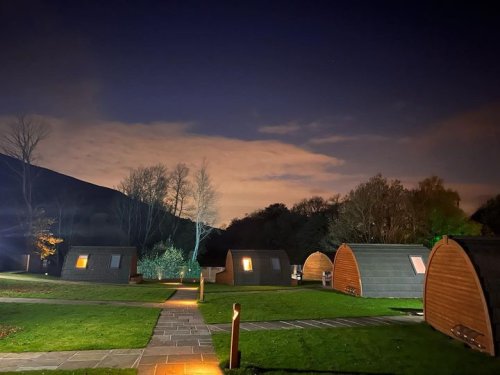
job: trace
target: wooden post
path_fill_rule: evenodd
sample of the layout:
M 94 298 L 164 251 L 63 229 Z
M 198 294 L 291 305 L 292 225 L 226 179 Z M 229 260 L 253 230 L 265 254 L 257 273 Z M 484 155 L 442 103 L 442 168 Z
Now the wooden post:
M 238 349 L 239 345 L 239 335 L 240 317 L 241 307 L 239 303 L 233 303 L 233 314 L 232 323 L 231 340 L 229 369 L 240 368 L 240 354 Z
M 204 277 L 202 273 L 200 275 L 200 295 L 199 299 L 201 303 L 202 302 L 204 301 Z

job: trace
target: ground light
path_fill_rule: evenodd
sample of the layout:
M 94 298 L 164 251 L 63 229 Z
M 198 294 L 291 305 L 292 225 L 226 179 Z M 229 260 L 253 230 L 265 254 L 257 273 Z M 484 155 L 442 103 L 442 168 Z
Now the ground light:
M 238 302 L 233 305 L 232 329 L 231 334 L 231 340 L 230 357 L 229 368 L 232 369 L 239 368 L 240 366 L 241 353 L 238 349 L 239 345 L 239 334 L 240 320 L 241 306 Z
M 200 274 L 200 293 L 199 300 L 200 302 L 204 302 L 204 278 L 203 274 Z

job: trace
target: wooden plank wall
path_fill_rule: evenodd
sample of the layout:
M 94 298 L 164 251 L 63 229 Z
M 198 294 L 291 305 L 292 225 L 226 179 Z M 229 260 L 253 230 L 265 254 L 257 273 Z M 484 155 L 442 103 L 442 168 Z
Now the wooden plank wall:
M 454 338 L 467 342 L 473 335 L 461 339 L 452 329 L 456 331 L 458 326 L 463 325 L 481 334 L 475 338 L 477 344 L 469 343 L 471 347 L 494 355 L 494 348 L 491 325 L 483 291 L 475 270 L 467 254 L 455 241 L 445 240 L 435 245 L 429 259 L 424 292 L 424 306 L 425 320 L 436 329 Z M 484 348 L 478 348 L 479 343 Z
M 334 259 L 333 276 L 333 289 L 349 294 L 360 296 L 362 295 L 362 288 L 360 278 L 359 269 L 354 255 L 351 249 L 347 245 L 343 244 L 338 250 Z
M 234 285 L 234 270 L 232 254 L 229 250 L 228 253 L 226 257 L 226 265 L 225 271 L 216 274 L 216 283 L 221 284 Z
M 332 262 L 327 255 L 318 251 L 310 255 L 306 260 L 303 267 L 303 280 L 309 280 L 320 281 L 322 280 L 323 272 L 328 271 L 332 272 L 333 266 Z

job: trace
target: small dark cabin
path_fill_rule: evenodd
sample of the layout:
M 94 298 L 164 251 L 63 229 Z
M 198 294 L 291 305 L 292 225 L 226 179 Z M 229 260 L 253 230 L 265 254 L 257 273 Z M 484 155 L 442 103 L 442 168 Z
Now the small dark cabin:
M 137 255 L 136 248 L 132 247 L 82 246 L 72 246 L 65 258 L 62 270 L 61 278 L 65 280 L 111 283 L 120 283 L 125 284 L 129 282 L 131 276 L 137 275 Z
M 289 258 L 285 251 L 281 250 L 229 250 L 226 257 L 225 270 L 216 275 L 216 283 L 232 285 L 278 285 L 291 286 L 291 275 Z

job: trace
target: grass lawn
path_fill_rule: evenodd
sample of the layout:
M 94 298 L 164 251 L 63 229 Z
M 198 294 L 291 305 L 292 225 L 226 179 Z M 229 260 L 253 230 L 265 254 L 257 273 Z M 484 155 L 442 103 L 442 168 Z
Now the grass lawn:
M 0 339 L 0 352 L 7 352 L 82 350 L 122 348 L 141 348 L 147 345 L 158 317 L 160 309 L 136 307 L 122 307 L 110 306 L 24 304 L 10 303 L 0 304 L 0 327 L 4 326 L 5 337 Z
M 293 372 L 325 372 L 403 374 L 500 374 L 500 358 L 493 358 L 466 348 L 462 343 L 448 338 L 424 324 L 419 325 L 326 329 L 240 332 L 240 349 L 242 353 L 242 367 L 246 368 L 248 373 L 269 371 L 278 373 Z M 227 362 L 229 357 L 230 334 L 214 334 L 213 339 L 216 351 L 223 363 Z
M 102 368 L 97 368 L 93 369 L 89 368 L 87 369 L 61 370 L 44 370 L 28 371 L 6 372 L 2 372 L 2 375 L 61 375 L 137 375 L 137 369 L 124 369 Z
M 222 323 L 231 321 L 232 311 L 232 304 L 236 302 L 242 305 L 241 321 L 258 321 L 292 319 L 312 319 L 342 317 L 365 316 L 397 315 L 401 313 L 399 309 L 422 309 L 422 303 L 421 299 L 370 298 L 353 297 L 325 289 L 314 289 L 291 288 L 285 289 L 256 292 L 205 293 L 205 303 L 200 303 L 199 307 L 207 323 Z
M 25 274 L 0 273 L 0 297 L 16 297 L 35 298 L 85 300 L 129 301 L 152 302 L 164 302 L 174 291 L 174 289 L 168 289 L 168 286 L 158 283 L 151 283 L 135 285 L 119 285 L 88 283 L 81 283 L 62 281 L 56 278 Z

